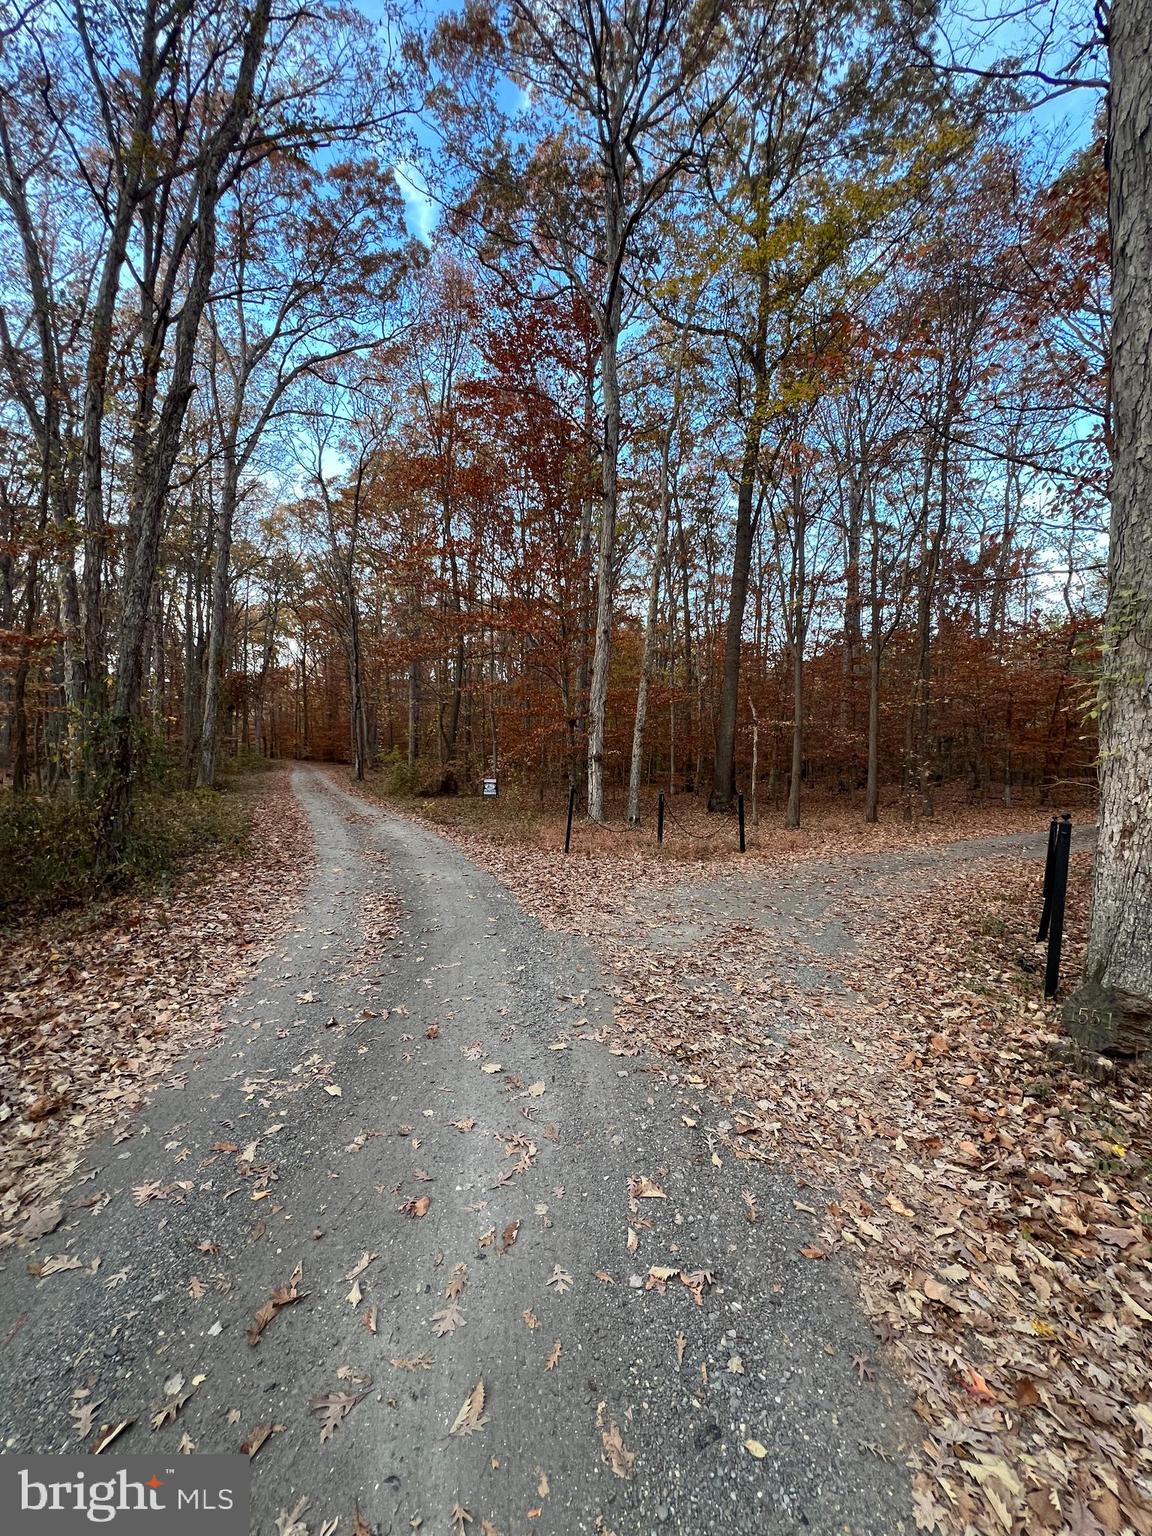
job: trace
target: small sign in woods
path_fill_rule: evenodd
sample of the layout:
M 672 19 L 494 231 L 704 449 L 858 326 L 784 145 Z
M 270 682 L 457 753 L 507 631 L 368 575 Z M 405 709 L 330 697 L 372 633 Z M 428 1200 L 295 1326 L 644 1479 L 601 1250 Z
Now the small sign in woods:
M 498 778 L 494 775 L 483 778 L 482 783 L 482 794 L 484 798 L 498 796 Z

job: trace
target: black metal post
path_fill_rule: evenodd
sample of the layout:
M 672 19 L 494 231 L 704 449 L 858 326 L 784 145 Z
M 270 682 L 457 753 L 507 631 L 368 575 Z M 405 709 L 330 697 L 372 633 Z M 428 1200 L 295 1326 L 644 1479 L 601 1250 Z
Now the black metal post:
M 1038 943 L 1047 939 L 1051 912 L 1052 872 L 1059 820 L 1057 816 L 1053 815 L 1050 825 L 1044 874 L 1042 902 L 1042 912 L 1036 938 Z
M 662 844 L 664 836 L 665 802 L 665 797 L 663 791 L 660 791 L 658 801 L 657 836 L 658 844 Z
M 566 855 L 570 853 L 570 847 L 574 812 L 577 792 L 575 784 L 570 784 L 564 851 Z
M 1051 999 L 1058 991 L 1072 827 L 1070 814 L 1065 813 L 1057 826 L 1053 856 L 1050 921 L 1045 976 L 1045 997 Z
M 745 815 L 744 796 L 739 793 L 738 798 L 739 847 L 739 851 L 743 854 L 746 850 L 745 823 Z

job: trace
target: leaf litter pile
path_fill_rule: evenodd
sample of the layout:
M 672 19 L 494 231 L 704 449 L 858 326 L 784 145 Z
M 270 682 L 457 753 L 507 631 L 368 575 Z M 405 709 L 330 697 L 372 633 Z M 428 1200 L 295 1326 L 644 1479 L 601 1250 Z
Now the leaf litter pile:
M 1147 1072 L 1083 1058 L 1069 1049 L 1056 1008 L 1042 1002 L 1042 951 L 1034 943 L 1041 863 L 985 848 L 977 860 L 917 856 L 903 828 L 884 854 L 851 842 L 838 862 L 806 862 L 802 852 L 828 856 L 829 845 L 707 870 L 713 887 L 687 887 L 684 868 L 635 848 L 572 861 L 463 827 L 448 830 L 466 852 L 511 887 L 546 926 L 589 936 L 613 982 L 616 1019 L 609 1045 L 618 1052 L 656 1051 L 698 1115 L 721 1114 L 709 1129 L 735 1156 L 804 1172 L 824 1190 L 820 1240 L 800 1250 L 814 1263 L 845 1254 L 853 1260 L 862 1298 L 921 1422 L 913 1491 L 917 1529 L 940 1532 L 1152 1534 L 1152 1214 Z M 1066 984 L 1079 973 L 1090 875 L 1088 856 L 1073 856 L 1064 966 Z
M 97 908 L 53 918 L 17 935 L 8 946 L 0 979 L 0 1136 L 3 1150 L 0 1177 L 0 1244 L 43 1235 L 60 1216 L 48 1197 L 75 1172 L 83 1146 L 94 1136 L 116 1131 L 160 1083 L 179 1079 L 178 1057 L 210 1043 L 220 1028 L 220 1007 L 245 981 L 290 920 L 311 869 L 311 839 L 305 814 L 282 771 L 263 774 L 250 790 L 254 797 L 250 837 L 242 858 L 220 857 L 183 877 L 172 889 L 125 895 Z

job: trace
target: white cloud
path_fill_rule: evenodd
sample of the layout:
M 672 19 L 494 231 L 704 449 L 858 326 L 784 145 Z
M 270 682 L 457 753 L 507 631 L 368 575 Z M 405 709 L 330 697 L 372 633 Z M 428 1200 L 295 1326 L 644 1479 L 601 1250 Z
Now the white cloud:
M 438 220 L 439 212 L 428 191 L 427 185 L 420 171 L 407 162 L 397 162 L 393 168 L 394 176 L 405 206 L 406 223 L 410 233 L 426 244 L 430 243 L 431 234 Z

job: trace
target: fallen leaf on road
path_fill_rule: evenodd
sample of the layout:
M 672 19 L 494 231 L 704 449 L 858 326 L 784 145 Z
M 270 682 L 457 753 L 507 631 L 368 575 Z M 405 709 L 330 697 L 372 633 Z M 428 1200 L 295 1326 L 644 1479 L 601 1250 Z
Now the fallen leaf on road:
M 269 1422 L 257 1426 L 245 1439 L 240 1446 L 240 1452 L 252 1460 L 266 1442 L 273 1434 L 283 1432 L 286 1426 Z
M 467 1266 L 462 1263 L 455 1265 L 444 1293 L 446 1298 L 450 1300 L 455 1300 L 462 1294 L 467 1278 Z
M 456 1529 L 456 1536 L 465 1536 L 465 1525 L 473 1522 L 473 1515 L 458 1503 L 454 1503 L 449 1520 Z
M 450 1303 L 447 1307 L 432 1314 L 431 1325 L 438 1337 L 442 1337 L 453 1332 L 459 1327 L 465 1325 L 466 1320 L 458 1307 L 454 1303 Z
M 60 1272 L 80 1269 L 85 1266 L 79 1257 L 71 1255 L 55 1255 L 47 1258 L 41 1263 L 31 1263 L 27 1265 L 27 1272 L 32 1276 L 43 1279 Z
M 558 1338 L 556 1338 L 546 1360 L 546 1370 L 551 1371 L 557 1366 L 562 1350 L 562 1341 Z
M 475 1119 L 471 1117 L 466 1117 L 451 1123 L 459 1132 L 465 1133 L 474 1129 L 477 1123 Z
M 709 1272 L 701 1270 L 688 1272 L 680 1271 L 681 1283 L 688 1289 L 698 1307 L 703 1307 L 703 1294 L 704 1288 L 712 1283 L 712 1277 Z
M 540 1324 L 539 1319 L 531 1308 L 522 1312 L 522 1319 L 526 1327 L 530 1330 L 535 1330 L 539 1328 Z
M 374 1304 L 369 1306 L 365 1313 L 362 1321 L 365 1328 L 371 1335 L 376 1335 L 378 1331 L 378 1307 Z
M 425 1353 L 414 1357 L 399 1357 L 391 1358 L 389 1362 L 393 1367 L 411 1372 L 422 1370 L 429 1370 L 433 1368 L 433 1359 Z
M 553 1287 L 557 1293 L 562 1295 L 571 1289 L 573 1281 L 572 1275 L 562 1269 L 560 1265 L 556 1264 L 553 1272 L 546 1282 L 548 1286 Z
M 355 1281 L 379 1256 L 377 1252 L 370 1253 L 366 1252 L 353 1268 L 344 1275 L 345 1281 Z
M 353 1307 L 359 1306 L 363 1298 L 363 1295 L 359 1280 L 356 1280 L 345 1299 L 348 1304 Z
M 276 1517 L 275 1524 L 279 1536 L 308 1536 L 307 1528 L 301 1517 L 310 1504 L 309 1496 L 303 1495 L 290 1512 L 284 1510 Z
M 406 1200 L 400 1208 L 401 1212 L 412 1218 L 423 1218 L 429 1210 L 431 1201 L 429 1196 L 425 1195 L 420 1197 Z
M 257 1346 L 263 1332 L 279 1310 L 298 1301 L 301 1297 L 298 1287 L 302 1276 L 302 1266 L 298 1264 L 287 1285 L 276 1288 L 270 1295 L 268 1299 L 258 1310 L 247 1332 L 247 1341 L 252 1348 Z
M 677 1333 L 675 1343 L 678 1365 L 682 1365 L 687 1342 L 686 1336 L 681 1333 Z
M 58 1201 L 32 1209 L 19 1230 L 19 1235 L 29 1241 L 34 1241 L 53 1232 L 60 1224 L 63 1218 L 63 1207 Z
M 481 1068 L 482 1072 L 489 1074 L 494 1074 L 499 1073 L 504 1070 L 501 1063 L 488 1063 Z
M 79 1439 L 86 1439 L 92 1430 L 97 1409 L 102 1406 L 103 1400 L 97 1400 L 90 1402 L 75 1403 L 68 1411 L 73 1420 L 74 1432 Z
M 488 1421 L 487 1416 L 484 1412 L 485 1402 L 485 1392 L 483 1379 L 476 1385 L 464 1402 L 450 1428 L 449 1434 L 469 1434 L 481 1431 Z
M 667 1198 L 665 1192 L 649 1179 L 643 1176 L 634 1176 L 629 1182 L 629 1189 L 633 1198 L 658 1198 L 663 1199 Z
M 336 1097 L 342 1096 L 342 1088 L 338 1085 L 326 1084 L 323 1089 L 328 1095 Z
M 193 1394 L 196 1386 L 183 1387 L 183 1377 L 173 1378 L 182 1384 L 153 1409 L 150 1420 L 152 1430 L 156 1431 L 174 1420 Z
M 499 1250 L 502 1254 L 507 1253 L 516 1241 L 520 1230 L 520 1220 L 515 1220 L 507 1225 L 504 1229 L 502 1237 L 502 1242 Z
M 128 1418 L 114 1425 L 102 1425 L 97 1438 L 91 1449 L 91 1454 L 96 1455 L 101 1453 L 123 1433 L 135 1423 L 135 1418 Z
M 320 1395 L 310 1401 L 310 1409 L 321 1416 L 322 1422 L 320 1437 L 321 1442 L 328 1440 L 351 1411 L 363 1398 L 366 1394 L 330 1393 Z
M 181 1436 L 177 1446 L 177 1453 L 187 1455 L 194 1454 L 196 1450 L 196 1445 L 186 1431 Z
M 608 1430 L 602 1431 L 603 1458 L 616 1476 L 622 1479 L 631 1479 L 636 1458 L 636 1454 L 624 1446 L 619 1428 L 615 1422 L 611 1422 Z

